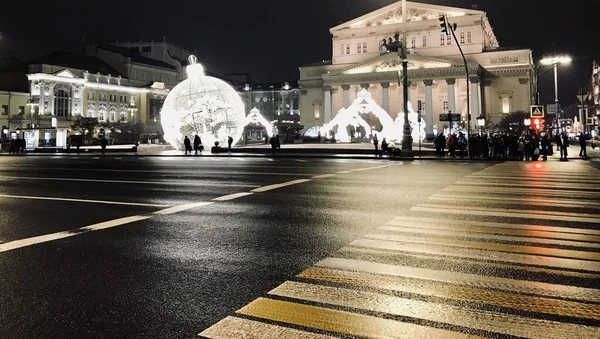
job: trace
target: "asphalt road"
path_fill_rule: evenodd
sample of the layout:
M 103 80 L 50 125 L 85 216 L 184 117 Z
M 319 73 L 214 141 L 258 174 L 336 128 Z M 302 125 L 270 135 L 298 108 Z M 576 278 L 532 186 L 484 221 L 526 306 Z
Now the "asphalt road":
M 86 156 L 0 157 L 0 306 L 0 338 L 192 338 L 200 336 L 214 338 L 439 337 L 560 337 L 566 333 L 600 338 L 600 250 L 598 170 L 593 162 L 488 163 L 288 158 Z

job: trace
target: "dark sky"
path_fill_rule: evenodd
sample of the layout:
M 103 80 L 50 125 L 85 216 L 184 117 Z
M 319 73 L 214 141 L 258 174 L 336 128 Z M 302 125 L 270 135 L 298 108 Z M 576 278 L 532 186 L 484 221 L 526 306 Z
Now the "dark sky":
M 89 41 L 161 40 L 164 35 L 170 41 L 197 52 L 199 61 L 209 70 L 216 73 L 249 72 L 253 77 L 253 82 L 297 80 L 299 65 L 331 58 L 331 39 L 328 28 L 394 2 L 394 0 L 304 0 L 298 1 L 266 0 L 168 1 L 146 0 L 30 1 L 8 0 L 2 6 L 3 18 L 0 22 L 0 56 L 10 53 L 27 58 L 57 48 L 67 48 L 81 44 L 82 39 Z M 578 88 L 586 82 L 590 76 L 592 59 L 600 56 L 600 0 L 549 1 L 521 0 L 486 1 L 466 0 L 420 0 L 429 3 L 468 8 L 474 3 L 487 12 L 501 47 L 527 47 L 533 49 L 536 62 L 542 55 L 555 51 L 569 53 L 575 60 L 572 65 L 561 67 L 559 74 L 560 98 L 563 105 L 573 103 Z M 554 100 L 552 71 L 540 77 L 543 104 Z

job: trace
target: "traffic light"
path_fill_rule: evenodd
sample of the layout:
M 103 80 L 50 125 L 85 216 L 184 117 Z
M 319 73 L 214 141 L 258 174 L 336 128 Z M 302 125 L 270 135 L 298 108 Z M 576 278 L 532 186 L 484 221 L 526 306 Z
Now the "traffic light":
M 441 33 L 446 35 L 449 34 L 447 19 L 447 17 L 445 16 L 440 16 L 439 19 L 441 22 L 440 26 L 441 28 Z

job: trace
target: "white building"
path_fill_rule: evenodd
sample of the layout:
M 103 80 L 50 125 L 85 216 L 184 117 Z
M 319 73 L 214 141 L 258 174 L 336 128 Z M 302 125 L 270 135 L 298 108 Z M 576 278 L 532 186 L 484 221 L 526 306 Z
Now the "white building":
M 418 100 L 423 103 L 422 116 L 427 125 L 426 131 L 430 136 L 436 129 L 441 130 L 447 122 L 440 121 L 440 114 L 449 112 L 461 114 L 466 119 L 467 86 L 471 86 L 471 128 L 477 128 L 476 118 L 482 114 L 489 122 L 498 123 L 504 114 L 519 110 L 528 111 L 533 99 L 534 69 L 531 49 L 501 49 L 485 12 L 478 10 L 439 6 L 408 1 L 407 39 L 408 57 L 409 100 L 416 111 Z M 348 108 L 363 87 L 368 90 L 374 100 L 395 119 L 402 109 L 402 87 L 399 83 L 402 76 L 402 65 L 397 53 L 382 51 L 382 39 L 388 40 L 403 29 L 401 7 L 400 1 L 330 29 L 332 37 L 332 60 L 300 67 L 301 111 L 301 122 L 305 129 L 330 122 L 341 108 Z M 456 35 L 467 58 L 470 77 L 468 83 L 463 61 L 455 41 L 441 32 L 439 16 L 447 15 L 449 22 L 457 24 Z

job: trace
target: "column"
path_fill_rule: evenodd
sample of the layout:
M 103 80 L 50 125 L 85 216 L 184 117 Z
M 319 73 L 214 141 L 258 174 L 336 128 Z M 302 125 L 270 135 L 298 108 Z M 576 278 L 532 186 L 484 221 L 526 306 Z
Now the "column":
M 382 109 L 386 111 L 389 115 L 390 114 L 389 109 L 389 82 L 383 82 L 382 84 L 381 82 L 382 90 Z
M 471 130 L 477 129 L 477 122 L 476 118 L 480 116 L 481 112 L 480 107 L 480 83 L 478 77 L 471 77 L 470 80 L 471 85 L 470 94 L 471 118 L 470 124 Z
M 344 108 L 348 108 L 350 105 L 349 93 L 350 85 L 346 84 L 344 84 L 340 87 L 343 89 L 343 106 Z
M 368 91 L 368 90 L 370 86 L 370 84 L 366 83 L 361 83 L 360 85 L 362 89 L 364 89 Z
M 331 86 L 325 86 L 323 87 L 324 93 L 324 122 L 327 123 L 331 121 L 332 119 L 332 103 L 331 90 Z
M 456 102 L 456 96 L 455 87 L 456 79 L 454 78 L 447 78 L 446 81 L 448 85 L 448 91 L 447 89 L 448 97 L 448 109 L 453 113 L 460 113 L 457 111 Z
M 433 134 L 433 115 L 432 88 L 433 80 L 424 80 L 425 88 L 425 115 L 426 129 L 425 127 L 426 134 Z

